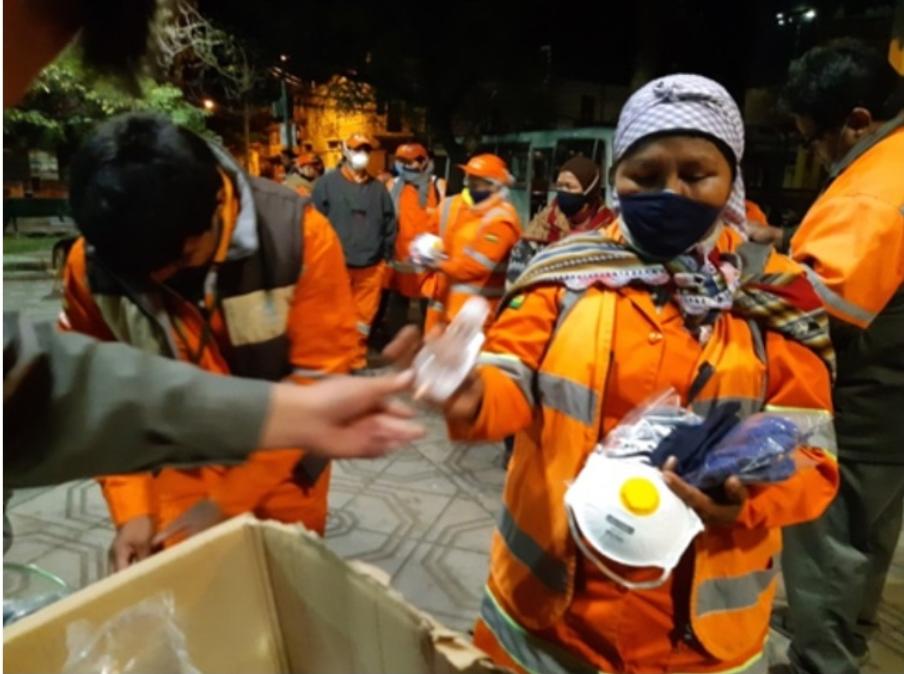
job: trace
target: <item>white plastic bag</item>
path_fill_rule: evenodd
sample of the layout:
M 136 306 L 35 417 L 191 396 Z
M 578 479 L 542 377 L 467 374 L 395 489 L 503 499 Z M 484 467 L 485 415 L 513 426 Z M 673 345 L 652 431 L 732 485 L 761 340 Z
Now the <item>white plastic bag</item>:
M 62 670 L 64 674 L 183 674 L 201 674 L 191 663 L 187 650 L 185 636 L 176 623 L 173 596 L 160 594 L 147 599 L 119 613 L 97 628 L 86 620 L 79 620 L 69 625 L 67 633 L 68 658 Z
M 466 302 L 442 335 L 424 346 L 415 358 L 413 365 L 415 376 L 415 398 L 426 399 L 435 403 L 443 403 L 458 389 L 475 366 L 484 342 L 483 328 L 489 313 L 489 305 L 483 298 L 473 297 Z

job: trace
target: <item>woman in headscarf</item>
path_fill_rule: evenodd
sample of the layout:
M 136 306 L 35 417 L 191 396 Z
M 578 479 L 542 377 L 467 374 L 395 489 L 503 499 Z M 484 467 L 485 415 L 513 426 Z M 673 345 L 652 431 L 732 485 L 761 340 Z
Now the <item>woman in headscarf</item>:
M 745 241 L 742 177 L 743 125 L 736 104 L 719 84 L 697 75 L 672 75 L 647 84 L 633 95 L 621 113 L 616 133 L 614 183 L 620 218 L 606 229 L 571 236 L 539 253 L 504 299 L 504 309 L 489 333 L 479 368 L 444 408 L 455 439 L 494 440 L 517 434 L 491 557 L 491 572 L 474 638 L 496 661 L 522 672 L 765 672 L 764 644 L 777 577 L 782 527 L 816 518 L 835 495 L 837 476 L 829 433 L 812 437 L 797 452 L 808 457 L 786 481 L 745 486 L 733 475 L 717 491 L 704 493 L 681 479 L 681 467 L 667 461 L 661 475 L 672 492 L 697 513 L 704 525 L 663 584 L 648 583 L 652 570 L 602 563 L 580 552 L 571 534 L 563 498 L 598 441 L 636 407 L 670 387 L 700 416 L 736 403 L 742 416 L 768 408 L 790 418 L 830 418 L 832 353 L 823 309 L 800 267 L 770 249 Z M 619 498 L 639 519 L 658 503 L 649 493 L 633 493 L 624 486 Z M 679 533 L 669 529 L 656 535 L 667 540 Z M 628 589 L 624 583 L 640 583 L 648 589 Z M 614 570 L 624 581 L 609 579 Z
M 564 163 L 557 177 L 555 187 L 557 195 L 551 203 L 536 214 L 524 231 L 521 238 L 512 250 L 507 273 L 508 281 L 513 283 L 523 271 L 534 256 L 545 247 L 573 233 L 589 231 L 608 225 L 616 216 L 603 203 L 601 168 L 592 160 L 583 156 L 575 156 Z

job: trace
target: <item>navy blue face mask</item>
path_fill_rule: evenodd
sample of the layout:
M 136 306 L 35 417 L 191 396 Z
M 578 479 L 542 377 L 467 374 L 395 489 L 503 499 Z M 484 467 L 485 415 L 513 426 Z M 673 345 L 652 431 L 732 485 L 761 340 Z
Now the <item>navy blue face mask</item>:
M 474 203 L 477 204 L 485 200 L 491 196 L 494 192 L 491 190 L 477 190 L 470 188 L 468 188 L 469 193 Z
M 556 200 L 556 205 L 563 215 L 570 218 L 577 214 L 588 202 L 589 196 L 581 193 L 574 193 L 561 191 L 557 191 Z
M 666 191 L 619 196 L 622 219 L 629 233 L 632 245 L 643 258 L 659 262 L 673 259 L 704 239 L 714 227 L 722 209 L 695 201 L 671 192 Z

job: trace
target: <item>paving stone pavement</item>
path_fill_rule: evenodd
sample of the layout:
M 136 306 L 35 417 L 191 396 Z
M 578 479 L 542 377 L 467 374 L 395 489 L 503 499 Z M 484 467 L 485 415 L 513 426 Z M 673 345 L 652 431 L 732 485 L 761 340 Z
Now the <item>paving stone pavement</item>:
M 366 561 L 386 571 L 393 585 L 411 601 L 451 627 L 467 632 L 474 622 L 487 571 L 489 545 L 504 478 L 499 444 L 465 445 L 448 442 L 442 420 L 434 414 L 423 413 L 429 435 L 409 449 L 379 460 L 338 462 L 334 465 L 326 540 L 329 546 L 344 557 Z M 113 534 L 102 496 L 93 481 L 83 481 L 46 488 L 16 491 L 7 510 L 16 536 L 13 545 L 3 560 L 37 565 L 60 576 L 74 588 L 81 588 L 105 576 L 106 551 Z M 863 672 L 904 672 L 904 537 L 896 555 L 880 615 L 881 629 L 871 643 L 872 659 Z M 4 308 L 19 308 L 39 318 L 55 318 L 59 300 L 47 299 L 51 281 L 4 283 Z M 770 639 L 770 661 L 782 662 L 786 641 L 776 633 Z

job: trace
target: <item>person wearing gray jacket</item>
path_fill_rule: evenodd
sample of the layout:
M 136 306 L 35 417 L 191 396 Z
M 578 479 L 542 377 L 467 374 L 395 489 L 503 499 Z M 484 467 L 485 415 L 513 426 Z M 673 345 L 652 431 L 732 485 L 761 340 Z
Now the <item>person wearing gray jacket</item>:
M 367 169 L 376 142 L 363 134 L 355 133 L 345 141 L 343 149 L 344 158 L 339 167 L 326 173 L 316 184 L 312 197 L 315 207 L 329 219 L 341 242 L 350 279 L 357 318 L 359 341 L 356 356 L 352 366 L 355 371 L 366 367 L 367 342 L 373 322 L 379 308 L 387 261 L 393 257 L 397 228 L 392 200 L 384 184 L 372 177 Z

